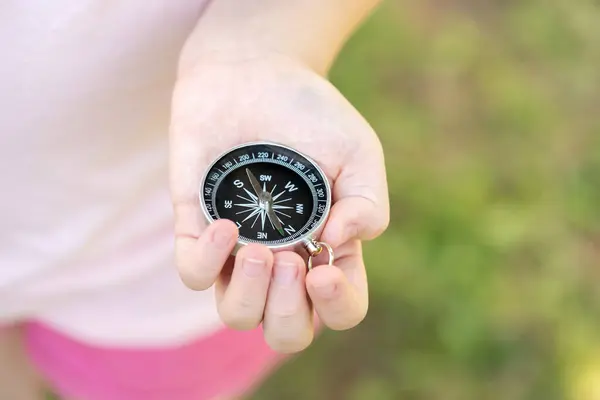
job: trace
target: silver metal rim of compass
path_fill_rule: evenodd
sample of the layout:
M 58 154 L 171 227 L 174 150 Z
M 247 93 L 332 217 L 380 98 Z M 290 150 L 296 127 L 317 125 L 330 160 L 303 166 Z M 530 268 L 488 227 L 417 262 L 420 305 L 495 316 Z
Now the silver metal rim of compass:
M 241 148 L 259 145 L 273 146 L 283 148 L 293 152 L 299 154 L 311 163 L 315 168 L 324 178 L 327 199 L 326 204 L 326 208 L 321 219 L 318 224 L 303 235 L 296 239 L 287 243 L 276 245 L 271 245 L 265 244 L 269 249 L 279 251 L 296 251 L 300 249 L 304 250 L 311 256 L 311 249 L 318 240 L 328 219 L 332 203 L 331 185 L 328 177 L 318 163 L 305 154 L 291 147 L 278 143 L 270 141 L 253 141 L 237 145 L 226 150 L 217 155 L 211 163 L 207 167 L 202 178 L 199 189 L 199 197 L 203 214 L 207 222 L 211 224 L 216 221 L 209 214 L 202 192 L 210 170 L 220 159 L 229 153 Z M 251 243 L 239 238 L 231 254 L 235 256 L 240 249 Z

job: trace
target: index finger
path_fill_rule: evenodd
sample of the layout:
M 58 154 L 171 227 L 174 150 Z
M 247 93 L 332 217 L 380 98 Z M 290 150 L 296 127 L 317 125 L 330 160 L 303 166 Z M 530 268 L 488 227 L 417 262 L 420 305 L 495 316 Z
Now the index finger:
M 207 228 L 198 238 L 182 235 L 177 235 L 175 239 L 175 257 L 178 270 L 180 276 L 185 285 L 194 290 L 206 290 L 214 284 L 235 246 L 237 241 L 237 227 L 232 221 L 222 219 L 216 221 Z
M 350 159 L 346 161 L 340 173 L 336 178 L 333 187 L 333 197 L 334 203 L 321 238 L 335 248 L 352 239 L 370 240 L 379 236 L 388 226 L 390 217 L 388 187 L 383 152 L 380 145 L 373 132 L 364 131 L 361 135 L 365 138 L 361 144 L 355 151 L 350 153 Z
M 203 214 L 200 203 L 200 187 L 202 179 L 212 159 L 232 145 L 234 138 L 224 132 L 219 135 L 211 135 L 211 140 L 206 139 L 216 128 L 207 122 L 215 111 L 209 107 L 195 108 L 196 103 L 189 98 L 189 94 L 181 85 L 174 95 L 173 112 L 169 135 L 169 179 L 170 193 L 174 214 L 175 260 L 180 276 L 186 285 L 194 289 L 204 289 L 210 287 L 216 278 L 214 270 L 217 266 L 214 261 L 223 258 L 226 250 L 231 251 L 235 243 L 222 246 L 210 246 L 211 243 L 222 242 L 217 236 L 238 234 L 235 225 L 217 221 L 210 228 Z

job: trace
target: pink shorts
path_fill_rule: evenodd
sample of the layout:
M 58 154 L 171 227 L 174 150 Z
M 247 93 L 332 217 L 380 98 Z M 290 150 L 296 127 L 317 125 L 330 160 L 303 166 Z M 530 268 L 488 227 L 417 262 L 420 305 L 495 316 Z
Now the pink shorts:
M 243 332 L 223 329 L 211 335 L 177 347 L 167 348 L 107 348 L 93 347 L 37 322 L 31 322 L 24 325 L 24 337 L 26 350 L 34 366 L 56 394 L 67 399 L 88 400 L 210 400 L 239 396 L 252 390 L 283 357 L 269 349 L 264 341 L 261 328 Z

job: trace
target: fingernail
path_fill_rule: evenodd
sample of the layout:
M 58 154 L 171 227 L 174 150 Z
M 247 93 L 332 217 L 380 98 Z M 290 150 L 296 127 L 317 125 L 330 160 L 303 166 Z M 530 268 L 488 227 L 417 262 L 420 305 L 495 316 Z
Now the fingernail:
M 336 285 L 332 283 L 328 284 L 326 284 L 317 286 L 313 286 L 313 287 L 315 291 L 319 296 L 323 298 L 330 299 L 334 297 L 336 290 Z
M 250 277 L 256 277 L 262 274 L 265 270 L 266 262 L 262 260 L 256 259 L 248 258 L 243 260 L 242 268 L 245 274 Z
M 298 266 L 293 263 L 288 263 L 282 262 L 275 265 L 274 278 L 275 282 L 282 285 L 288 285 L 292 283 L 296 280 L 298 273 Z
M 233 237 L 233 236 L 230 232 L 221 230 L 217 230 L 214 234 L 213 237 L 213 241 L 215 245 L 221 248 L 227 247 L 230 243 Z

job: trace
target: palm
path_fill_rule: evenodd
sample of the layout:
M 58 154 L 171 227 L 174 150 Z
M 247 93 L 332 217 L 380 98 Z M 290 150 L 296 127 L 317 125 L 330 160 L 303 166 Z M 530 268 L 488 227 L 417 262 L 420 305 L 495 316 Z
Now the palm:
M 334 247 L 338 257 L 337 268 L 315 268 L 304 278 L 304 271 L 300 267 L 297 307 L 308 308 L 308 304 L 298 304 L 308 291 L 322 320 L 332 328 L 346 328 L 359 322 L 366 311 L 367 286 L 358 239 L 376 237 L 387 225 L 388 209 L 383 159 L 379 141 L 368 125 L 343 97 L 325 80 L 297 64 L 285 60 L 277 62 L 255 61 L 240 65 L 207 65 L 180 80 L 174 95 L 170 153 L 171 169 L 171 190 L 176 212 L 177 262 L 183 280 L 191 287 L 203 289 L 218 280 L 217 291 L 221 316 L 230 326 L 247 328 L 268 320 L 266 311 L 273 308 L 261 293 L 252 295 L 265 301 L 257 306 L 256 316 L 249 324 L 247 315 L 242 324 L 236 316 L 235 294 L 235 290 L 260 290 L 256 288 L 247 289 L 235 284 L 236 268 L 222 268 L 229 256 L 217 255 L 202 271 L 198 253 L 208 230 L 200 217 L 198 191 L 201 177 L 211 160 L 228 148 L 250 141 L 265 140 L 284 144 L 310 156 L 322 167 L 332 184 L 335 204 L 322 237 Z M 328 283 L 347 288 L 339 292 L 339 305 L 331 304 L 331 299 L 320 300 L 316 288 Z M 274 258 L 276 276 L 278 257 L 299 263 L 297 254 L 266 255 L 267 249 L 251 247 L 243 250 Z M 296 313 L 305 319 L 312 314 L 306 311 Z M 267 268 L 265 275 L 271 276 L 273 266 Z M 274 290 L 266 282 L 265 291 Z M 277 348 L 276 339 L 270 341 Z

